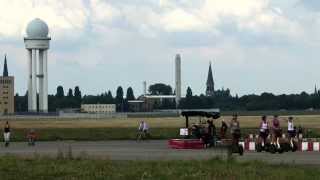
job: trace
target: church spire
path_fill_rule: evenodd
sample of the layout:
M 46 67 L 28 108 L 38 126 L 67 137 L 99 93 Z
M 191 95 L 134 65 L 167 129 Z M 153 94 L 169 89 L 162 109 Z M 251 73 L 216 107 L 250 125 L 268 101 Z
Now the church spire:
M 8 77 L 8 73 L 7 60 L 6 55 L 5 53 L 4 66 L 3 73 L 3 77 Z
M 211 62 L 210 62 L 208 74 L 206 85 L 207 86 L 206 89 L 206 95 L 209 96 L 213 96 L 214 94 L 214 83 L 212 71 L 211 64 Z

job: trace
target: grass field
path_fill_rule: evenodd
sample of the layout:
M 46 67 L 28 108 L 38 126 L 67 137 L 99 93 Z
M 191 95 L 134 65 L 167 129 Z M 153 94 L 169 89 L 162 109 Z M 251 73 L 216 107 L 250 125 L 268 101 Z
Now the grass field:
M 185 119 L 182 117 L 178 118 L 139 118 L 117 119 L 92 119 L 88 120 L 80 119 L 24 119 L 10 120 L 10 124 L 12 128 L 12 141 L 24 141 L 28 130 L 34 128 L 39 135 L 39 140 L 43 140 L 47 141 L 52 140 L 90 140 L 131 139 L 135 139 L 138 125 L 141 120 L 145 121 L 149 124 L 153 139 L 166 139 L 179 137 L 179 128 L 184 127 L 185 125 Z M 320 115 L 306 115 L 302 116 L 295 116 L 294 122 L 296 126 L 301 125 L 303 128 L 312 130 L 311 131 L 308 136 L 315 137 L 320 137 Z M 259 125 L 260 117 L 256 116 L 242 116 L 238 118 L 241 124 L 243 137 L 250 133 L 257 133 L 257 128 Z M 232 118 L 229 116 L 224 116 L 214 122 L 219 129 L 222 119 L 228 121 Z M 285 130 L 287 124 L 286 117 L 281 117 L 282 126 Z M 199 122 L 199 118 L 190 118 L 190 124 L 194 122 Z M 0 127 L 4 127 L 5 120 L 0 120 Z M 201 120 L 205 122 L 206 118 Z
M 318 179 L 320 175 L 320 168 L 315 166 L 271 165 L 260 162 L 250 162 L 242 163 L 231 160 L 228 161 L 217 159 L 198 161 L 116 161 L 92 159 L 41 158 L 41 157 L 30 159 L 23 159 L 15 157 L 4 157 L 0 159 L 0 176 L 2 180 L 18 180 L 28 179 L 49 180 L 53 179 L 57 180 L 66 180 L 75 179 L 79 180 L 90 179 L 135 180 L 156 180 L 173 179 L 177 180 L 181 179 L 185 180 L 204 179 L 213 180 L 217 179 L 221 180 L 226 179 L 248 180 L 265 179 L 276 180 L 288 179 L 292 180 L 311 179 Z
M 123 119 L 119 118 L 105 119 L 92 119 L 88 120 L 80 119 L 24 119 L 10 120 L 11 127 L 14 128 L 78 128 L 120 128 L 137 127 L 140 121 L 143 120 L 147 122 L 151 128 L 179 128 L 185 126 L 185 119 L 182 117 L 178 118 L 127 118 Z M 320 128 L 320 115 L 302 115 L 300 116 L 294 116 L 294 124 L 303 126 L 305 128 Z M 240 116 L 239 119 L 242 128 L 258 128 L 260 121 L 260 116 Z M 231 116 L 223 116 L 215 121 L 216 126 L 220 126 L 222 118 L 223 119 L 230 122 Z M 282 127 L 286 127 L 287 123 L 286 116 L 280 117 Z M 200 118 L 191 118 L 190 122 L 198 122 Z M 4 126 L 5 119 L 1 119 L 0 126 Z M 203 118 L 201 119 L 204 121 L 207 119 Z M 271 117 L 268 118 L 271 120 Z

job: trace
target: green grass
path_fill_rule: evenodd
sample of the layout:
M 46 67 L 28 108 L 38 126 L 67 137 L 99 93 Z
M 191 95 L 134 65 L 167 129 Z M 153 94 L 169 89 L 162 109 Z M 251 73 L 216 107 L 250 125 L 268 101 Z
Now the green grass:
M 35 129 L 39 137 L 38 140 L 41 141 L 70 140 L 94 141 L 101 140 L 134 140 L 136 137 L 137 129 L 128 127 L 129 128 L 45 128 Z M 164 139 L 179 138 L 179 128 L 154 128 L 150 130 L 151 134 L 151 139 Z M 13 129 L 11 137 L 11 141 L 26 141 L 27 129 Z M 242 131 L 242 136 L 243 138 L 248 136 L 248 134 L 257 134 L 259 130 L 252 128 L 244 128 L 240 131 Z M 320 137 L 320 129 L 311 129 L 307 136 L 314 137 Z
M 157 180 L 176 179 L 190 180 L 197 179 L 202 180 L 226 179 L 253 180 L 266 179 L 279 180 L 284 179 L 297 180 L 318 179 L 320 175 L 320 168 L 315 166 L 281 165 L 271 165 L 260 162 L 248 162 L 242 163 L 231 160 L 227 161 L 217 159 L 198 161 L 116 161 L 92 159 L 61 159 L 47 158 L 21 159 L 13 157 L 4 157 L 0 159 L 0 176 L 2 180 L 25 180 L 29 179 L 46 180 L 67 180 L 74 179 L 87 180 L 91 179 L 138 180 L 142 179 L 147 180 Z
M 136 138 L 137 130 L 136 128 L 42 128 L 40 129 L 35 129 L 38 136 L 38 141 L 44 141 L 67 140 L 84 140 L 82 141 L 88 140 L 92 141 L 103 140 L 132 140 Z M 155 128 L 150 131 L 152 139 L 166 139 L 179 137 L 179 130 L 176 128 Z M 26 139 L 27 129 L 13 129 L 11 136 L 11 141 L 25 141 Z

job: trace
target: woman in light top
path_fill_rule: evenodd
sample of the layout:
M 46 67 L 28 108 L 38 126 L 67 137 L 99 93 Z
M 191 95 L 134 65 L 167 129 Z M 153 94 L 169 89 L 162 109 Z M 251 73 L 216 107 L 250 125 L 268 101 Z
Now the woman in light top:
M 260 131 L 259 135 L 262 140 L 262 146 L 264 146 L 266 142 L 266 140 L 269 134 L 269 122 L 267 120 L 267 116 L 262 116 L 260 126 Z
M 288 134 L 289 140 L 291 145 L 293 145 L 292 139 L 296 136 L 296 133 L 293 122 L 293 117 L 290 116 L 288 119 Z

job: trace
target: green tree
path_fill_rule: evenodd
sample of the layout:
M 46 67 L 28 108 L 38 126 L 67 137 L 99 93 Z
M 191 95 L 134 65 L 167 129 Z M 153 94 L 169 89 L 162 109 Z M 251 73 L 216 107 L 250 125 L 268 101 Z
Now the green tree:
M 149 87 L 149 91 L 151 95 L 172 95 L 172 89 L 170 85 L 166 85 L 162 83 L 157 83 L 155 84 L 154 84 L 150 86 Z
M 76 107 L 80 108 L 81 107 L 82 97 L 82 96 L 79 86 L 76 86 L 74 90 L 74 97 L 76 102 L 75 106 L 76 104 Z
M 76 98 L 81 100 L 82 94 L 81 96 L 81 92 L 80 89 L 77 85 L 74 90 L 74 95 Z
M 135 100 L 135 98 L 133 90 L 130 86 L 127 90 L 126 99 L 129 100 Z
M 106 96 L 107 102 L 107 103 L 112 104 L 114 103 L 113 95 L 112 94 L 110 90 L 109 90 Z
M 58 86 L 57 88 L 56 97 L 59 98 L 63 98 L 64 96 L 64 91 L 62 86 Z
M 71 88 L 69 88 L 68 92 L 67 97 L 72 98 L 73 96 L 73 92 Z
M 190 87 L 188 87 L 187 90 L 186 94 L 186 98 L 192 98 L 193 94 L 192 96 L 192 91 Z
M 123 96 L 124 92 L 123 94 L 123 88 L 120 86 L 119 86 L 116 91 L 116 101 L 117 111 L 124 111 L 124 104 L 123 100 L 124 102 Z

